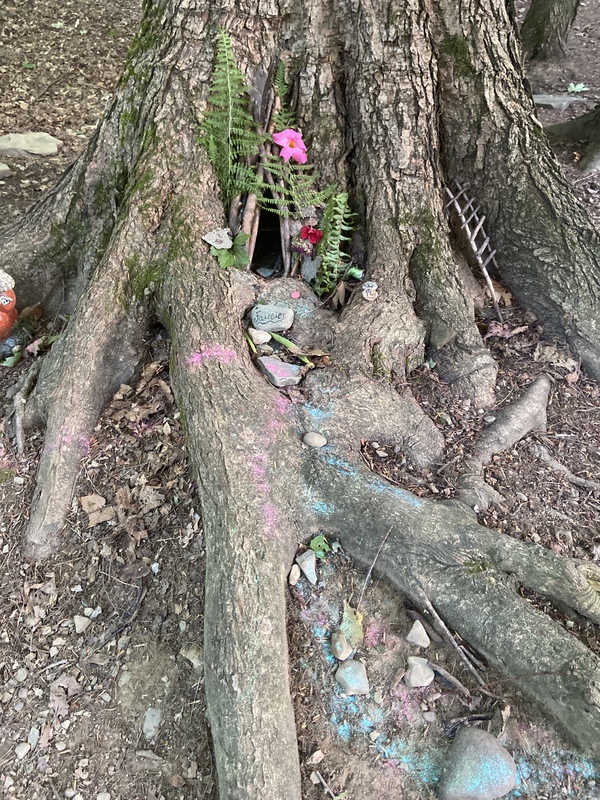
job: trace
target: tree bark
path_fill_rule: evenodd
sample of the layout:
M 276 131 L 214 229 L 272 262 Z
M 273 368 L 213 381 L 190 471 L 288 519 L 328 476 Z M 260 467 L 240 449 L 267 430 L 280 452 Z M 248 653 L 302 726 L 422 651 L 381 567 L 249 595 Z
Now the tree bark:
M 486 207 L 500 253 L 502 274 L 513 290 L 576 348 L 592 374 L 600 375 L 598 309 L 598 235 L 571 193 L 530 116 L 532 106 L 523 89 L 517 43 L 502 4 L 464 0 L 458 17 L 449 0 L 432 17 L 417 0 L 350 4 L 335 2 L 146 0 L 143 21 L 114 100 L 84 155 L 23 221 L 2 232 L 0 254 L 17 281 L 17 297 L 33 298 L 42 265 L 54 253 L 45 300 L 48 308 L 75 308 L 65 335 L 49 355 L 27 413 L 30 424 L 48 424 L 34 508 L 25 542 L 32 560 L 41 559 L 57 546 L 82 452 L 102 404 L 119 383 L 126 382 L 142 353 L 140 338 L 151 317 L 159 318 L 171 332 L 171 375 L 201 500 L 207 549 L 205 638 L 207 698 L 222 798 L 300 798 L 299 766 L 289 688 L 285 620 L 285 579 L 297 542 L 320 530 L 338 532 L 351 554 L 369 564 L 390 525 L 394 528 L 377 567 L 417 604 L 429 603 L 583 747 L 598 753 L 600 715 L 598 659 L 515 594 L 513 582 L 525 584 L 599 622 L 598 570 L 483 529 L 464 510 L 420 500 L 368 473 L 360 457 L 361 438 L 394 442 L 420 467 L 436 462 L 443 452 L 443 437 L 410 394 L 410 372 L 428 350 L 460 391 L 483 405 L 491 400 L 496 369 L 475 326 L 472 304 L 460 279 L 445 214 L 443 186 L 454 177 L 468 178 Z M 370 304 L 357 293 L 339 317 L 321 308 L 309 288 L 297 281 L 263 282 L 250 273 L 220 270 L 200 236 L 226 223 L 212 168 L 198 141 L 198 122 L 204 111 L 218 27 L 226 28 L 259 106 L 270 65 L 284 54 L 298 88 L 298 110 L 307 145 L 325 175 L 350 188 L 365 244 L 367 275 L 379 284 L 379 300 Z M 257 300 L 275 296 L 289 304 L 292 287 L 300 290 L 293 336 L 329 350 L 333 366 L 309 373 L 297 404 L 265 382 L 253 364 L 243 334 L 245 313 Z M 321 431 L 331 443 L 320 453 L 301 445 L 305 430 Z M 80 241 L 83 256 L 76 269 L 70 256 Z M 459 123 L 459 110 L 469 112 L 470 124 Z
M 531 4 L 521 27 L 521 36 L 524 52 L 532 60 L 541 61 L 559 57 L 564 54 L 568 35 L 576 17 L 580 0 L 532 0 Z

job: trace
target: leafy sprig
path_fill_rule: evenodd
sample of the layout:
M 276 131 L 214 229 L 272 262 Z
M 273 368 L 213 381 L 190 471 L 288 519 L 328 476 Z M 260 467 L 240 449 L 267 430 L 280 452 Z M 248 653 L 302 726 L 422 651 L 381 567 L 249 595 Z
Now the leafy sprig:
M 210 251 L 211 255 L 216 257 L 221 268 L 228 268 L 230 267 L 241 268 L 250 262 L 248 255 L 244 245 L 250 236 L 244 232 L 240 232 L 234 237 L 232 246 L 228 249 L 218 248 L 211 246 Z

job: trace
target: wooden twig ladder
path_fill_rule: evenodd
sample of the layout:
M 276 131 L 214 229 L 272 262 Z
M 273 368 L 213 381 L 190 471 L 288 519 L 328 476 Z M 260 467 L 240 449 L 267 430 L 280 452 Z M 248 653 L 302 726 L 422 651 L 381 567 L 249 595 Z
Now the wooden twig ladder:
M 455 192 L 448 187 L 444 188 L 449 198 L 446 208 L 452 207 L 458 215 L 461 224 L 473 253 L 474 258 L 486 281 L 498 320 L 503 324 L 503 318 L 498 303 L 491 278 L 487 269 L 488 263 L 498 269 L 495 257 L 497 251 L 490 246 L 490 237 L 485 234 L 484 224 L 486 216 L 479 216 L 480 207 L 473 208 L 474 204 L 474 198 L 469 199 L 464 188 L 454 179 Z

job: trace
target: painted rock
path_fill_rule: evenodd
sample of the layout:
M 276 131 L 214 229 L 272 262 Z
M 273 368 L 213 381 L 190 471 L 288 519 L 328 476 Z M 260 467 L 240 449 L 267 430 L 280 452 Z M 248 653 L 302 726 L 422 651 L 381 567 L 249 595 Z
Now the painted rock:
M 296 385 L 302 380 L 302 371 L 300 367 L 293 365 L 271 356 L 262 356 L 257 359 L 257 363 L 260 369 L 272 384 L 278 388 Z
M 516 787 L 516 767 L 513 758 L 494 736 L 482 730 L 465 726 L 458 731 L 447 757 L 438 790 L 440 800 L 493 800 L 503 797 Z
M 284 306 L 274 305 L 259 305 L 253 307 L 250 314 L 252 325 L 256 330 L 271 331 L 286 331 L 293 325 L 294 317 L 294 311 L 290 308 Z
M 370 691 L 369 682 L 364 664 L 360 661 L 349 659 L 341 664 L 336 672 L 335 677 L 340 684 L 347 695 L 368 695 Z

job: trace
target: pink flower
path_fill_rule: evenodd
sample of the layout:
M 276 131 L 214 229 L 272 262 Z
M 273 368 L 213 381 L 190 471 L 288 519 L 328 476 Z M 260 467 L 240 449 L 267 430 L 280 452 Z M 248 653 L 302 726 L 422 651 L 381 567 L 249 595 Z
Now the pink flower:
M 302 134 L 292 129 L 286 129 L 278 133 L 273 134 L 273 141 L 282 148 L 280 154 L 287 163 L 291 158 L 298 163 L 303 164 L 307 162 L 306 149 L 307 149 L 302 139 Z
M 322 240 L 323 232 L 308 225 L 301 227 L 300 234 L 302 239 L 308 239 L 312 245 L 318 244 Z

